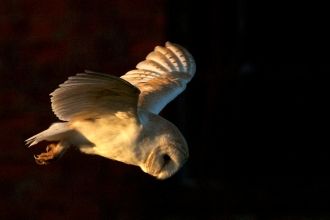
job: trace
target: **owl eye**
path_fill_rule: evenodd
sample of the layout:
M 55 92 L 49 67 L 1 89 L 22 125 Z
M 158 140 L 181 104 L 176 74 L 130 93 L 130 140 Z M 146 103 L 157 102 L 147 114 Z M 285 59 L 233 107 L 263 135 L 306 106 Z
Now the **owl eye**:
M 171 159 L 169 155 L 168 154 L 164 154 L 166 155 L 163 155 L 163 157 L 165 164 L 168 164 L 169 163 Z

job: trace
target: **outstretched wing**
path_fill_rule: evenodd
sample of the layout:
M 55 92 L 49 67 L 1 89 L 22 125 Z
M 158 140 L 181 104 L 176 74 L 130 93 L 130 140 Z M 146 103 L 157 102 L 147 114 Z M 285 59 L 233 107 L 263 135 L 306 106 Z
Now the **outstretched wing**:
M 86 73 L 81 73 L 71 77 L 57 88 L 51 95 L 52 108 L 56 116 L 60 119 L 66 121 L 89 119 L 97 118 L 103 115 L 111 114 L 115 114 L 119 112 L 127 114 L 131 117 L 135 117 L 138 119 L 137 107 L 138 99 L 140 93 L 139 89 L 122 79 L 111 75 L 86 71 Z
M 139 88 L 141 92 L 139 99 L 138 106 L 153 113 L 157 114 L 171 101 L 186 88 L 186 84 L 191 80 L 195 73 L 196 69 L 195 61 L 190 53 L 183 47 L 174 43 L 166 42 L 165 47 L 158 46 L 147 56 L 145 60 L 139 63 L 136 67 L 137 69 L 128 72 L 124 75 L 120 77 Z

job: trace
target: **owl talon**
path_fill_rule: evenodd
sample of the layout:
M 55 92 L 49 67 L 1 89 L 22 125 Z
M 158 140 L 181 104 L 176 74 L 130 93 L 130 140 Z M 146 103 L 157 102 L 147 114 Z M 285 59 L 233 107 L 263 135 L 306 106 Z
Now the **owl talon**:
M 51 144 L 47 146 L 46 151 L 45 153 L 41 153 L 40 155 L 34 155 L 35 160 L 37 164 L 42 165 L 47 165 L 57 159 L 59 159 L 58 158 L 55 153 L 56 145 L 52 144 Z

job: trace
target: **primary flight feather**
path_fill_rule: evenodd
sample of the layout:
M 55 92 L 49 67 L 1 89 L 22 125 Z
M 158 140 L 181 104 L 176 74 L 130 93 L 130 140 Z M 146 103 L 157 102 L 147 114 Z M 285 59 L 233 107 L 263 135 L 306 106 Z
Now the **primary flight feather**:
M 30 147 L 43 140 L 57 142 L 47 146 L 46 152 L 34 157 L 38 164 L 47 164 L 61 157 L 70 146 L 77 146 L 83 153 L 94 154 L 133 165 L 140 166 L 143 171 L 160 179 L 165 179 L 173 175 L 182 166 L 189 156 L 188 146 L 183 136 L 177 128 L 170 122 L 158 115 L 163 108 L 186 88 L 186 84 L 191 80 L 195 73 L 196 69 L 195 61 L 189 52 L 183 47 L 173 43 L 167 42 L 164 47 L 158 46 L 141 62 L 136 67 L 137 69 L 128 72 L 119 78 L 111 75 L 89 71 L 70 77 L 51 94 L 52 109 L 57 117 L 65 122 L 54 123 L 46 130 L 26 140 Z

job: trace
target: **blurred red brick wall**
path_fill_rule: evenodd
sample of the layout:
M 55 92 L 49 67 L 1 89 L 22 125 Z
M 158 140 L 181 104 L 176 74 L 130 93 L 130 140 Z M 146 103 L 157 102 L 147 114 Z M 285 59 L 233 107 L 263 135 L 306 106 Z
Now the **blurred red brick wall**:
M 132 69 L 157 45 L 165 44 L 166 18 L 166 5 L 164 0 L 149 1 L 133 0 L 95 1 L 71 0 L 42 1 L 32 0 L 2 0 L 0 4 L 0 122 L 0 219 L 101 219 L 110 217 L 115 218 L 135 216 L 137 218 L 143 212 L 139 200 L 127 199 L 138 193 L 134 185 L 140 185 L 154 180 L 136 168 L 94 156 L 84 155 L 76 150 L 71 150 L 58 162 L 46 167 L 39 166 L 34 162 L 33 155 L 44 151 L 45 144 L 29 149 L 23 144 L 25 139 L 45 129 L 58 119 L 52 113 L 48 94 L 69 77 L 86 69 L 104 72 L 119 76 Z M 140 178 L 140 182 L 131 183 Z M 131 207 L 128 213 L 125 207 Z

